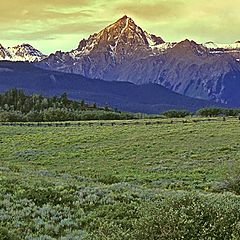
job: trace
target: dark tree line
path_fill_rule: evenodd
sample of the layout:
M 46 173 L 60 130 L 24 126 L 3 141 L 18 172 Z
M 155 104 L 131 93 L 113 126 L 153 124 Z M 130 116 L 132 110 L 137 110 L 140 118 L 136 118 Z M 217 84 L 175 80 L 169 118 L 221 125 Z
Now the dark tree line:
M 240 109 L 223 108 L 205 108 L 201 109 L 197 111 L 197 115 L 205 117 L 209 117 L 226 116 L 240 116 Z
M 103 107 L 98 107 L 96 103 L 90 104 L 87 103 L 83 100 L 80 101 L 70 100 L 65 92 L 61 96 L 46 97 L 40 94 L 35 94 L 29 95 L 25 94 L 23 90 L 12 89 L 4 93 L 0 94 L 0 122 L 27 122 L 25 121 L 34 122 L 69 121 L 92 120 L 122 120 L 140 118 L 151 118 L 154 116 L 148 115 L 142 117 L 141 115 L 137 114 L 126 113 L 111 109 L 107 106 Z M 160 115 L 156 115 L 157 118 L 161 116 L 169 118 L 183 118 L 194 114 L 203 117 L 226 116 L 240 116 L 240 109 L 216 108 L 203 108 L 194 113 L 189 112 L 185 110 L 170 110 L 165 112 Z
M 36 111 L 39 112 L 50 108 L 57 109 L 83 110 L 89 110 L 96 109 L 103 110 L 103 108 L 98 108 L 95 103 L 91 105 L 84 102 L 84 100 L 76 101 L 68 99 L 67 95 L 68 94 L 64 93 L 60 96 L 49 97 L 45 97 L 40 94 L 26 95 L 23 90 L 12 89 L 0 95 L 0 106 L 2 110 L 6 110 L 19 111 L 24 114 L 28 113 L 32 111 Z
M 185 110 L 170 110 L 163 113 L 161 114 L 164 116 L 168 118 L 183 118 L 187 116 L 194 115 L 195 115 L 203 117 L 208 117 L 229 116 L 234 116 L 232 117 L 240 116 L 240 109 L 226 108 L 216 108 L 212 107 L 214 108 L 205 108 L 199 109 L 196 113 L 192 113 Z
M 116 110 L 111 109 L 107 106 L 103 107 L 98 107 L 96 103 L 92 104 L 87 104 L 84 100 L 78 101 L 70 100 L 65 92 L 60 96 L 49 97 L 45 97 L 40 94 L 26 95 L 23 90 L 12 89 L 0 95 L 0 121 L 5 122 L 16 122 L 35 121 L 39 122 L 44 121 L 73 121 L 88 120 L 127 119 L 131 119 L 135 117 L 133 114 L 126 113 L 122 113 Z

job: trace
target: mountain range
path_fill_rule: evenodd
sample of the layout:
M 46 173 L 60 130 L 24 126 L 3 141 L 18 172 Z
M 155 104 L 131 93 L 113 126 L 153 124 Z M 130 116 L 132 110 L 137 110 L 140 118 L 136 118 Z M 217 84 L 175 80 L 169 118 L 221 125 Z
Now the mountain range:
M 186 39 L 180 42 L 165 42 L 162 38 L 149 33 L 140 28 L 130 17 L 124 16 L 122 18 L 86 39 L 80 41 L 77 48 L 68 52 L 56 51 L 58 52 L 46 56 L 26 43 L 12 48 L 5 48 L 0 45 L 0 60 L 21 61 L 27 61 L 32 62 L 37 67 L 48 70 L 81 75 L 89 79 L 101 79 L 107 81 L 114 81 L 129 82 L 139 85 L 145 86 L 150 83 L 155 86 L 159 85 L 173 92 L 186 96 L 198 99 L 212 101 L 230 106 L 236 107 L 240 107 L 240 41 L 227 45 L 210 42 L 199 44 L 194 41 Z
M 78 74 L 73 74 L 41 69 L 36 67 L 32 64 L 24 62 L 18 62 L 0 61 L 0 92 L 4 92 L 13 88 L 23 89 L 27 94 L 39 93 L 43 95 L 50 96 L 59 95 L 66 92 L 70 98 L 79 100 L 82 99 L 90 103 L 96 103 L 101 106 L 109 106 L 124 111 L 133 112 L 158 113 L 172 109 L 185 109 L 191 111 L 195 111 L 200 108 L 214 106 L 225 106 L 211 102 L 192 98 L 181 95 L 165 88 L 160 85 L 151 83 L 140 85 L 127 82 L 107 81 L 96 79 L 90 79 Z

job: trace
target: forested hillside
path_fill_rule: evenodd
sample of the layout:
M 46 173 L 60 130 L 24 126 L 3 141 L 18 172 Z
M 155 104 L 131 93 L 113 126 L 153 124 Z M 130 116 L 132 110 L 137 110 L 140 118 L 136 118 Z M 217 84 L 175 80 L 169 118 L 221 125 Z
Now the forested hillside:
M 23 90 L 12 89 L 0 95 L 0 121 L 48 121 L 87 120 L 110 119 L 125 119 L 134 118 L 134 115 L 126 113 L 122 113 L 118 111 L 111 109 L 107 106 L 103 107 L 98 107 L 96 103 L 92 104 L 88 104 L 83 100 L 79 101 L 71 100 L 68 97 L 66 93 L 59 96 L 49 97 L 45 97 L 40 94 L 26 95 Z

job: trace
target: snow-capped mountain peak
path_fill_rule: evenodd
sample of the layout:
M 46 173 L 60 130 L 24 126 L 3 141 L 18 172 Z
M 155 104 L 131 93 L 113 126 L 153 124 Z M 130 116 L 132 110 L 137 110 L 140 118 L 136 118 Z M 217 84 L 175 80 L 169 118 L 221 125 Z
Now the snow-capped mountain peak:
M 46 56 L 29 44 L 23 44 L 12 47 L 10 47 L 4 48 L 0 43 L 0 60 L 17 61 L 23 61 L 34 62 L 43 60 Z
M 82 47 L 87 47 L 87 49 L 92 49 L 97 46 L 98 48 L 102 45 L 111 45 L 111 46 L 116 48 L 118 44 L 118 43 L 122 43 L 126 44 L 127 43 L 131 44 L 136 43 L 146 45 L 144 44 L 148 44 L 146 37 L 142 29 L 136 25 L 134 21 L 130 18 L 126 16 L 125 16 L 120 19 L 114 23 L 105 28 L 98 33 L 90 36 L 88 40 L 87 41 L 85 40 L 81 41 L 79 46 L 79 50 L 82 50 L 81 46 Z
M 213 42 L 207 42 L 203 44 L 206 47 L 213 50 L 215 49 L 216 51 L 217 49 L 220 50 L 220 49 L 227 50 L 231 50 L 238 49 L 239 51 L 240 47 L 240 41 L 236 41 L 235 43 L 229 44 L 217 44 Z
M 123 55 L 130 56 L 134 53 L 141 51 L 142 52 L 150 52 L 154 50 L 166 49 L 168 46 L 162 46 L 158 48 L 158 46 L 165 43 L 162 38 L 161 38 L 142 30 L 133 20 L 133 19 L 125 15 L 121 18 L 112 24 L 111 24 L 99 32 L 92 35 L 87 39 L 83 39 L 79 44 L 78 48 L 70 53 L 73 59 L 95 53 L 100 53 L 109 54 L 116 59 L 120 60 Z

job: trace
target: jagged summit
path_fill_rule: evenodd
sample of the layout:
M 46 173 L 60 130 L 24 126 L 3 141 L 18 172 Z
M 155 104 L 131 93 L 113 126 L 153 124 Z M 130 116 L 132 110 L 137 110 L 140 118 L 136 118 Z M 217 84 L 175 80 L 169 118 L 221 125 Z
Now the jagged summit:
M 125 14 L 123 17 L 118 20 L 118 21 L 128 19 L 132 19 Z
M 119 28 L 127 30 L 131 27 L 137 27 L 137 26 L 133 19 L 129 17 L 126 15 L 125 15 L 119 19 L 102 30 L 103 31 L 104 29 Z
M 112 55 L 121 54 L 130 54 L 134 50 L 141 48 L 144 48 L 144 52 L 148 48 L 159 45 L 164 43 L 163 39 L 152 34 L 150 34 L 145 31 L 134 22 L 134 20 L 126 15 L 124 16 L 108 26 L 99 32 L 92 35 L 87 39 L 80 41 L 79 45 L 75 54 L 80 55 L 88 54 L 93 51 L 109 51 Z
M 131 17 L 129 17 L 126 15 L 125 15 L 119 19 L 114 23 L 109 26 L 116 24 L 124 24 L 128 21 L 129 21 L 136 25 Z

